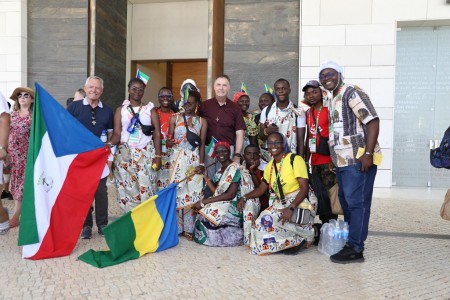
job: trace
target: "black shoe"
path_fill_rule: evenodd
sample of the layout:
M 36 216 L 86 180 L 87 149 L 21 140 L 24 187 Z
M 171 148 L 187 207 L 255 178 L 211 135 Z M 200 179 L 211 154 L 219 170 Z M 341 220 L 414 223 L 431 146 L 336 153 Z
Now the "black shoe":
M 105 225 L 102 225 L 98 226 L 98 231 L 99 235 L 104 236 L 103 229 L 107 226 Z
M 315 232 L 315 236 L 314 240 L 313 245 L 318 246 L 320 240 L 321 230 L 322 224 L 318 223 L 316 223 L 313 225 Z
M 4 199 L 13 200 L 12 194 L 9 191 L 3 190 L 1 195 L 1 199 Z
M 298 245 L 287 249 L 282 251 L 283 254 L 286 255 L 296 255 L 301 251 L 299 250 L 303 249 L 306 244 L 306 240 L 304 238 L 301 243 Z
M 364 262 L 364 259 L 363 252 L 359 252 L 355 251 L 352 247 L 347 244 L 346 244 L 342 250 L 335 254 L 331 256 L 330 255 L 330 260 L 335 263 L 345 264 L 349 263 L 360 262 Z
M 90 226 L 84 226 L 81 234 L 81 239 L 91 239 L 92 235 L 92 227 Z

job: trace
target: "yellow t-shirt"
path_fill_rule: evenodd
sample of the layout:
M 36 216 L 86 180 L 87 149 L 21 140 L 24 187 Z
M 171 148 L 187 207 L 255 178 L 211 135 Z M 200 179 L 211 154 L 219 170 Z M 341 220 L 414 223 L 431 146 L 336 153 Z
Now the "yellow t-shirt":
M 306 166 L 305 162 L 301 156 L 296 155 L 293 162 L 293 166 L 291 165 L 290 160 L 292 153 L 289 153 L 283 158 L 281 162 L 276 164 L 278 172 L 280 172 L 280 181 L 285 195 L 295 191 L 300 188 L 298 181 L 298 177 L 308 179 L 308 175 Z M 272 159 L 267 165 L 264 171 L 264 175 L 263 177 L 267 183 L 269 183 L 270 187 L 275 190 L 278 196 L 280 196 L 278 190 L 278 186 L 277 186 L 275 169 L 272 166 L 274 160 Z

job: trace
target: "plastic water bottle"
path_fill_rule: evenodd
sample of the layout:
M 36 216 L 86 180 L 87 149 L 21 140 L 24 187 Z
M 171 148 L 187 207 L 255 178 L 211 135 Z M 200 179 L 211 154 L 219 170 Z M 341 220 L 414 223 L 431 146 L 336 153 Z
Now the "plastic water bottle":
M 103 130 L 101 134 L 100 139 L 103 143 L 106 143 L 107 141 L 107 131 L 105 130 Z
M 342 233 L 342 238 L 344 241 L 348 241 L 349 231 L 349 226 L 348 222 L 344 222 Z

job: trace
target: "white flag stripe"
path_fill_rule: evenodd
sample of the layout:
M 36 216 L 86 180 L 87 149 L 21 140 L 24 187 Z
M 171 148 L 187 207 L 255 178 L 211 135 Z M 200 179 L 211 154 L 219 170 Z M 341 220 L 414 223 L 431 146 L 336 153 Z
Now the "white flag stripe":
M 52 209 L 64 183 L 69 167 L 77 155 L 75 154 L 56 158 L 51 146 L 50 140 L 47 131 L 42 140 L 41 148 L 35 162 L 34 171 L 34 193 L 36 216 L 36 220 L 39 238 L 39 243 L 23 246 L 23 258 L 31 257 L 36 254 L 49 227 Z

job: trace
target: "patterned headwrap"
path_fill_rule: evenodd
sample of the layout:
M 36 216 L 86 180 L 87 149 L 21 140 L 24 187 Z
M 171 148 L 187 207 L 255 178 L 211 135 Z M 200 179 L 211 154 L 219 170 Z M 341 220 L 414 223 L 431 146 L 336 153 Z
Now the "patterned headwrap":
M 223 146 L 223 147 L 227 148 L 228 151 L 231 152 L 231 149 L 229 143 L 228 143 L 224 141 L 221 141 L 217 142 L 214 146 L 214 152 L 216 152 L 216 151 L 219 146 Z
M 237 103 L 240 97 L 245 96 L 243 95 L 248 96 L 246 93 L 243 92 L 236 92 L 233 96 L 233 102 Z

